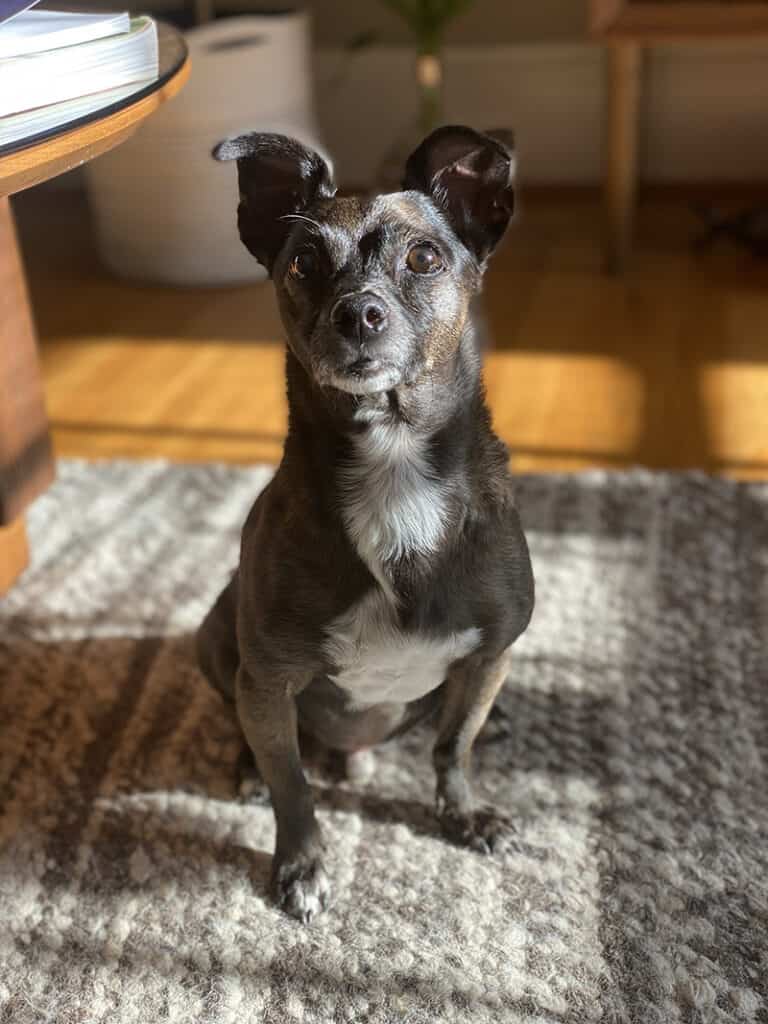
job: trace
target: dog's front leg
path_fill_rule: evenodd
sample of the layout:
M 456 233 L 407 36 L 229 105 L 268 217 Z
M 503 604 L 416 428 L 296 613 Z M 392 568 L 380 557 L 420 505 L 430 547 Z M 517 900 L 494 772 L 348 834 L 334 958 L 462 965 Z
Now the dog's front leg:
M 312 794 L 302 769 L 298 743 L 295 698 L 295 681 L 268 679 L 241 666 L 237 677 L 236 695 L 239 720 L 260 772 L 269 789 L 276 821 L 277 832 L 272 871 L 272 887 L 278 905 L 288 913 L 306 923 L 316 914 L 327 907 L 329 900 L 329 885 L 322 861 L 323 844 L 319 827 L 315 817 Z
M 445 683 L 445 695 L 439 722 L 437 739 L 433 751 L 433 761 L 437 775 L 436 809 L 443 833 L 451 841 L 487 854 L 512 844 L 514 829 L 510 821 L 491 808 L 476 806 L 470 782 L 470 764 L 473 744 L 485 721 L 509 670 L 510 658 L 508 649 L 499 657 L 492 659 L 469 658 L 452 669 Z

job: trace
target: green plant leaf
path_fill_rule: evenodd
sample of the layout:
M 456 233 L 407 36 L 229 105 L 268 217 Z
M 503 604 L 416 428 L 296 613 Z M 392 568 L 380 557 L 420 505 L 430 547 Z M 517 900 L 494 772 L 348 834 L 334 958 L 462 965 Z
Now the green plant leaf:
M 446 27 L 451 20 L 471 7 L 475 0 L 381 0 L 382 3 L 405 21 L 416 40 L 420 49 L 429 51 L 438 48 Z

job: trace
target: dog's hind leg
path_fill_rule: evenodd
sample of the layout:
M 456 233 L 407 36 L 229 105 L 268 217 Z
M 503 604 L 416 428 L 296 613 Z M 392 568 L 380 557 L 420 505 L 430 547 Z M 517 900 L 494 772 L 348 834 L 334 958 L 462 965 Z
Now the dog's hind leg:
M 235 681 L 240 662 L 236 631 L 237 573 L 221 593 L 196 633 L 196 649 L 198 665 L 209 682 L 229 703 L 235 704 Z M 250 748 L 244 738 L 243 746 L 237 761 L 235 786 L 240 800 L 249 803 L 269 803 L 269 791 L 261 776 Z
M 238 579 L 236 572 L 221 593 L 196 633 L 196 653 L 199 667 L 210 683 L 228 702 L 235 702 L 235 681 L 240 661 L 236 631 L 236 618 Z

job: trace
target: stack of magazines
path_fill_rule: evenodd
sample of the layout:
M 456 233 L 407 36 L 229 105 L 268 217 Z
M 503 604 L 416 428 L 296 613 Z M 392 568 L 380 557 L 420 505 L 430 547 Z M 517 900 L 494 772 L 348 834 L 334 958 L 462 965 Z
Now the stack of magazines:
M 108 107 L 142 89 L 158 76 L 158 50 L 157 27 L 150 17 L 131 18 L 127 13 L 94 14 L 30 9 L 37 0 L 0 0 L 0 147 L 62 127 L 102 108 Z

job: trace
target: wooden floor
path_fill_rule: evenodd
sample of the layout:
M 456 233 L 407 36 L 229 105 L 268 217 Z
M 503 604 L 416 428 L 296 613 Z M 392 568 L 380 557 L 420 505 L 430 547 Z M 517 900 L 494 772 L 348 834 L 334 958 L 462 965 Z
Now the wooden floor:
M 596 196 L 561 196 L 525 201 L 519 221 L 488 279 L 487 302 L 496 348 L 487 359 L 487 385 L 497 429 L 512 448 L 514 468 L 534 471 L 603 466 L 695 467 L 745 477 L 768 477 L 768 266 L 723 243 L 703 254 L 694 254 L 690 245 L 697 223 L 682 200 L 654 201 L 641 206 L 636 262 L 623 280 L 600 275 L 600 210 Z M 274 461 L 279 458 L 285 420 L 279 323 L 269 287 L 184 291 L 115 282 L 99 266 L 83 201 L 30 191 L 16 205 L 36 318 L 56 449 L 60 455 L 144 457 L 158 455 L 180 460 Z

